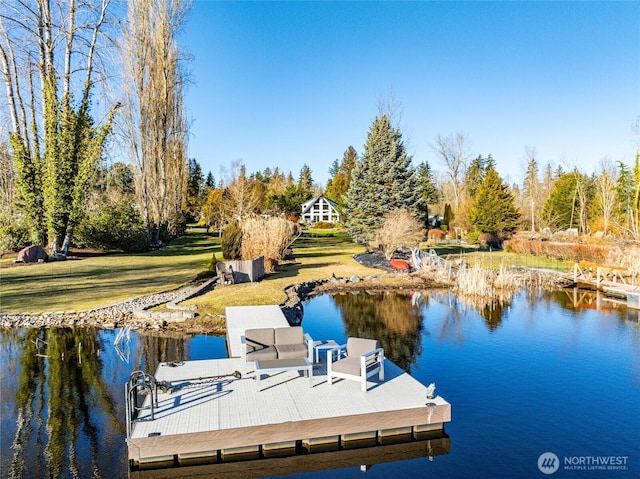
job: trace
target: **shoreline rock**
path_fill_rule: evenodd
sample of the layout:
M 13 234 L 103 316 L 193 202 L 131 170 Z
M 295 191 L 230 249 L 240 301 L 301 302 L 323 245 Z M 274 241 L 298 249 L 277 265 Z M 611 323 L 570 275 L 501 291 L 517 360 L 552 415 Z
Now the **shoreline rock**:
M 108 306 L 84 311 L 67 311 L 32 313 L 0 313 L 0 328 L 91 327 L 106 329 L 128 327 L 134 330 L 150 331 L 177 332 L 185 334 L 206 334 L 221 335 L 226 334 L 226 329 L 216 322 L 212 323 L 196 317 L 197 313 L 191 308 L 179 306 L 179 303 L 211 289 L 215 283 L 215 278 L 196 284 L 191 283 L 175 290 L 134 298 Z M 290 324 L 295 325 L 301 323 L 304 314 L 302 302 L 311 297 L 320 294 L 332 294 L 355 291 L 378 291 L 409 288 L 419 290 L 452 287 L 448 282 L 439 282 L 419 272 L 411 273 L 383 272 L 379 274 L 373 274 L 365 277 L 353 276 L 347 278 L 331 277 L 314 281 L 293 284 L 285 288 L 287 298 L 284 303 L 279 305 Z M 167 304 L 168 311 L 147 311 L 161 304 Z

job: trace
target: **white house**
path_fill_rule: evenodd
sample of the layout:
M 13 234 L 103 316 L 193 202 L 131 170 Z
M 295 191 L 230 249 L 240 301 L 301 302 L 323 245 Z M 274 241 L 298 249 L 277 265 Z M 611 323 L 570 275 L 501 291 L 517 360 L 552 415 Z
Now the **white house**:
M 321 195 L 308 201 L 302 205 L 301 221 L 305 223 L 327 222 L 336 223 L 340 223 L 340 215 L 337 209 L 337 203 Z

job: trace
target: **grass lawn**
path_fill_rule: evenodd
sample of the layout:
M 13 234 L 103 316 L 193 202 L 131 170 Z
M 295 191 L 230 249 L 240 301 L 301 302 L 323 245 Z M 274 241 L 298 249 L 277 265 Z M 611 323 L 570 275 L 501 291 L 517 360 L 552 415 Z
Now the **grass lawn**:
M 285 288 L 304 282 L 328 278 L 333 274 L 337 277 L 361 276 L 380 273 L 378 269 L 372 269 L 362 265 L 354 260 L 352 256 L 363 251 L 363 247 L 352 243 L 345 235 L 313 235 L 306 233 L 293 243 L 294 261 L 280 265 L 275 273 L 269 274 L 259 282 L 241 284 L 216 288 L 207 294 L 194 298 L 183 304 L 197 305 L 200 316 L 211 315 L 216 316 L 224 314 L 224 306 L 281 304 L 286 301 Z
M 130 255 L 112 255 L 89 257 L 78 260 L 70 259 L 66 261 L 23 265 L 14 265 L 5 261 L 0 264 L 0 309 L 4 312 L 33 312 L 83 310 L 108 305 L 138 296 L 174 289 L 194 279 L 197 273 L 205 269 L 214 251 L 221 257 L 218 239 L 200 232 L 187 234 L 167 247 L 149 253 Z
M 32 312 L 85 310 L 148 294 L 171 290 L 193 280 L 198 273 L 206 269 L 213 252 L 222 260 L 218 238 L 201 230 L 190 230 L 188 234 L 157 251 L 134 255 L 113 255 L 90 257 L 79 260 L 15 266 L 6 260 L 0 261 L 0 310 L 4 312 Z M 282 304 L 286 301 L 285 288 L 299 283 L 328 278 L 333 274 L 338 277 L 364 276 L 381 272 L 355 262 L 352 256 L 363 251 L 363 247 L 352 243 L 341 230 L 315 230 L 306 232 L 293 243 L 295 261 L 282 263 L 276 272 L 269 274 L 259 282 L 218 287 L 206 294 L 189 300 L 185 303 L 198 306 L 201 318 L 223 315 L 225 306 L 242 305 Z M 471 264 L 479 264 L 487 268 L 499 268 L 501 264 L 516 264 L 524 266 L 568 270 L 572 265 L 558 261 L 532 256 L 501 252 L 481 252 L 475 249 L 458 245 L 444 245 L 434 248 L 439 254 L 448 254 L 451 260 L 461 259 Z
M 573 267 L 574 261 L 563 261 L 540 256 L 500 251 L 479 250 L 474 248 L 472 249 L 465 249 L 461 252 L 447 253 L 436 250 L 440 256 L 441 255 L 452 261 L 463 261 L 473 266 L 476 265 L 486 269 L 498 269 L 504 266 L 520 266 L 528 268 L 534 268 L 545 269 L 564 272 L 570 271 Z

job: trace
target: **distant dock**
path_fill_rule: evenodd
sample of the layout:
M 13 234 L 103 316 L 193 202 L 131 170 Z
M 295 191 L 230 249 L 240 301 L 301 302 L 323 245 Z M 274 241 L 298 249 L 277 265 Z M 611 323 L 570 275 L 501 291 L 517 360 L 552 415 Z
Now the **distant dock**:
M 630 308 L 635 309 L 640 309 L 640 285 L 634 284 L 635 277 L 631 276 L 631 284 L 629 284 L 629 280 L 626 268 L 601 265 L 594 263 L 583 262 L 574 264 L 572 273 L 566 276 L 572 279 L 574 286 L 579 288 L 590 289 L 604 292 L 607 296 L 620 299 L 608 299 L 608 300 L 625 304 Z
M 447 453 L 449 444 L 443 425 L 451 420 L 451 405 L 441 397 L 426 399 L 427 388 L 390 361 L 385 359 L 385 378 L 384 382 L 370 381 L 368 392 L 362 392 L 357 381 L 339 380 L 332 385 L 327 384 L 325 363 L 314 365 L 313 387 L 309 387 L 309 379 L 294 371 L 276 373 L 262 380 L 262 391 L 258 390 L 252 371 L 240 378 L 233 376 L 234 371 L 242 371 L 241 358 L 161 363 L 155 374 L 155 381 L 163 387 L 157 390 L 157 401 L 151 410 L 152 387 L 128 423 L 128 454 L 131 471 L 179 466 L 193 466 L 212 463 L 231 473 L 234 468 L 231 463 L 239 460 L 273 458 L 301 454 L 333 452 L 345 461 L 362 461 L 367 454 L 337 454 L 365 446 L 385 446 L 401 442 L 429 441 L 413 448 L 423 452 L 417 455 L 430 456 Z M 306 461 L 310 471 L 318 467 L 321 456 Z M 391 455 L 401 454 L 401 449 Z

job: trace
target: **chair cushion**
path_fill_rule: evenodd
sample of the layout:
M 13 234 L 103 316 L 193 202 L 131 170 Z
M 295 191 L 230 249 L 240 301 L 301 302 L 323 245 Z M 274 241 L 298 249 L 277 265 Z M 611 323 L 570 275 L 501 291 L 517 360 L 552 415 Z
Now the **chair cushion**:
M 246 359 L 247 361 L 266 360 L 271 360 L 278 359 L 278 354 L 274 346 L 266 347 L 247 352 Z
M 275 328 L 275 339 L 274 344 L 277 345 L 296 345 L 294 344 L 304 345 L 304 335 L 302 327 L 297 326 L 295 327 L 291 327 Z
M 254 329 L 247 329 L 245 332 L 245 336 L 248 353 L 249 352 L 272 346 L 274 345 L 274 332 L 273 328 L 258 328 Z
M 359 338 L 354 338 L 350 337 L 347 341 L 347 355 L 350 357 L 358 357 L 364 354 L 372 351 L 378 348 L 378 343 L 376 340 Z
M 278 359 L 302 358 L 307 357 L 308 353 L 307 347 L 303 344 L 276 344 L 275 348 L 277 349 Z
M 331 364 L 332 371 L 356 376 L 360 376 L 360 357 L 348 357 Z

